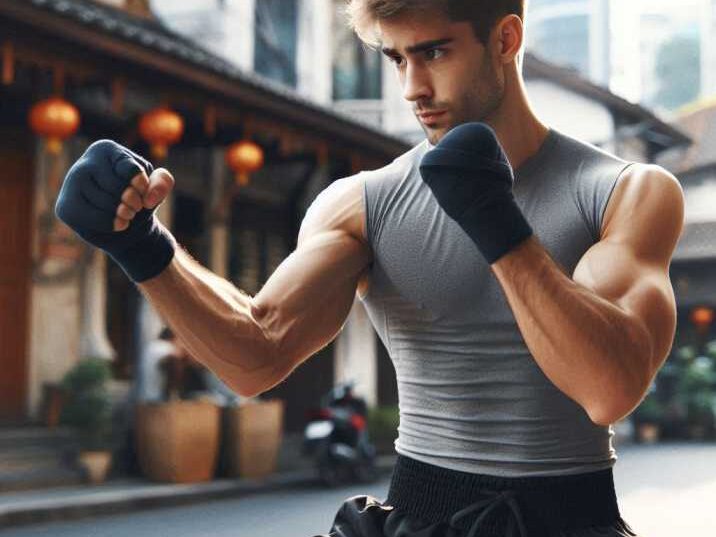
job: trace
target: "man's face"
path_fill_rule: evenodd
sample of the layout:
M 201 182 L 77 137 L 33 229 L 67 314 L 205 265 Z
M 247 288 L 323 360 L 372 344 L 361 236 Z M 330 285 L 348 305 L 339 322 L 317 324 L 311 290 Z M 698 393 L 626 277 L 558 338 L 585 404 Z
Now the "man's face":
M 404 98 L 409 101 L 429 141 L 434 145 L 454 126 L 470 121 L 487 121 L 500 106 L 504 93 L 504 79 L 502 71 L 495 68 L 487 48 L 477 39 L 469 22 L 453 22 L 442 14 L 431 11 L 403 15 L 379 22 L 383 53 L 391 59 L 395 66 L 403 91 Z M 423 116 L 432 112 L 437 114 Z

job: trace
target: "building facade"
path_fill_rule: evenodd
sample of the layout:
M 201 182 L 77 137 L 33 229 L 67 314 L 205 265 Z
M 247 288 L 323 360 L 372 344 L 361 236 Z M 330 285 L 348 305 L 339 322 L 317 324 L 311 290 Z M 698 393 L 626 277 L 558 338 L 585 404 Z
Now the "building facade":
M 64 173 L 94 139 L 113 138 L 142 154 L 150 155 L 150 144 L 140 136 L 137 124 L 147 111 L 168 106 L 183 118 L 185 127 L 181 140 L 169 149 L 167 160 L 154 160 L 171 169 L 177 181 L 173 195 L 161 207 L 161 217 L 192 256 L 218 274 L 254 293 L 295 246 L 297 230 L 306 206 L 331 181 L 366 167 L 379 167 L 409 148 L 402 140 L 355 121 L 263 77 L 255 76 L 158 24 L 145 2 L 129 2 L 137 11 L 81 1 L 0 1 L 0 26 L 3 38 L 0 131 L 3 161 L 9 165 L 1 183 L 2 196 L 13 209 L 3 214 L 0 228 L 7 243 L 0 275 L 2 353 L 0 359 L 7 369 L 0 381 L 0 423 L 41 420 L 45 388 L 55 383 L 82 357 L 97 356 L 111 360 L 117 388 L 127 391 L 135 375 L 137 357 L 161 328 L 161 321 L 121 270 L 98 251 L 85 248 L 53 218 L 54 199 Z M 56 94 L 75 106 L 81 117 L 79 129 L 56 154 L 47 151 L 48 143 L 29 128 L 28 113 L 35 104 Z M 234 174 L 225 162 L 226 147 L 243 138 L 260 146 L 265 163 L 234 196 Z M 329 389 L 333 381 L 332 348 L 326 348 L 327 355 L 306 365 L 314 392 Z M 228 198 L 228 213 L 221 209 Z

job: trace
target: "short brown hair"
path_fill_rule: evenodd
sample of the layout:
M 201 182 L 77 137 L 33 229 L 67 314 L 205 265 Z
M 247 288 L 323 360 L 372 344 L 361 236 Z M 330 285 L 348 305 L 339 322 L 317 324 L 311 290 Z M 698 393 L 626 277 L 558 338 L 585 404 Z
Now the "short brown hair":
M 453 22 L 466 21 L 471 22 L 476 37 L 482 44 L 487 44 L 490 32 L 498 20 L 507 15 L 514 14 L 524 21 L 524 14 L 525 0 L 347 0 L 346 12 L 349 24 L 361 39 L 370 46 L 377 47 L 379 43 L 375 30 L 376 23 L 381 20 L 388 19 L 402 14 L 420 10 L 435 9 L 447 16 Z

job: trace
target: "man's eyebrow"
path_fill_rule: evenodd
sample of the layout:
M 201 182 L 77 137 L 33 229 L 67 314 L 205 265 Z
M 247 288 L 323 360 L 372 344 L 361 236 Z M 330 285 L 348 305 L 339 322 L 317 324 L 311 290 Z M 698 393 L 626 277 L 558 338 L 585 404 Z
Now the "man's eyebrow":
M 435 48 L 436 47 L 447 44 L 455 40 L 452 38 L 442 38 L 444 39 L 439 39 L 422 42 L 408 47 L 406 48 L 406 52 L 410 54 L 418 53 Z M 392 48 L 384 47 L 382 49 L 382 53 L 389 56 L 398 54 L 398 51 Z

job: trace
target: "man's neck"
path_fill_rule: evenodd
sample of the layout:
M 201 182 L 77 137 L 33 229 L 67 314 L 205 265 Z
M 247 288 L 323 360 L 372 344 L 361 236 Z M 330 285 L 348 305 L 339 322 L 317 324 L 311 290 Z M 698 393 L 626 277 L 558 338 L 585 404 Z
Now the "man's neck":
M 517 168 L 540 149 L 549 132 L 549 128 L 537 118 L 532 109 L 528 100 L 522 79 L 514 75 L 499 109 L 487 122 L 494 130 L 500 143 L 504 150 L 513 169 Z

